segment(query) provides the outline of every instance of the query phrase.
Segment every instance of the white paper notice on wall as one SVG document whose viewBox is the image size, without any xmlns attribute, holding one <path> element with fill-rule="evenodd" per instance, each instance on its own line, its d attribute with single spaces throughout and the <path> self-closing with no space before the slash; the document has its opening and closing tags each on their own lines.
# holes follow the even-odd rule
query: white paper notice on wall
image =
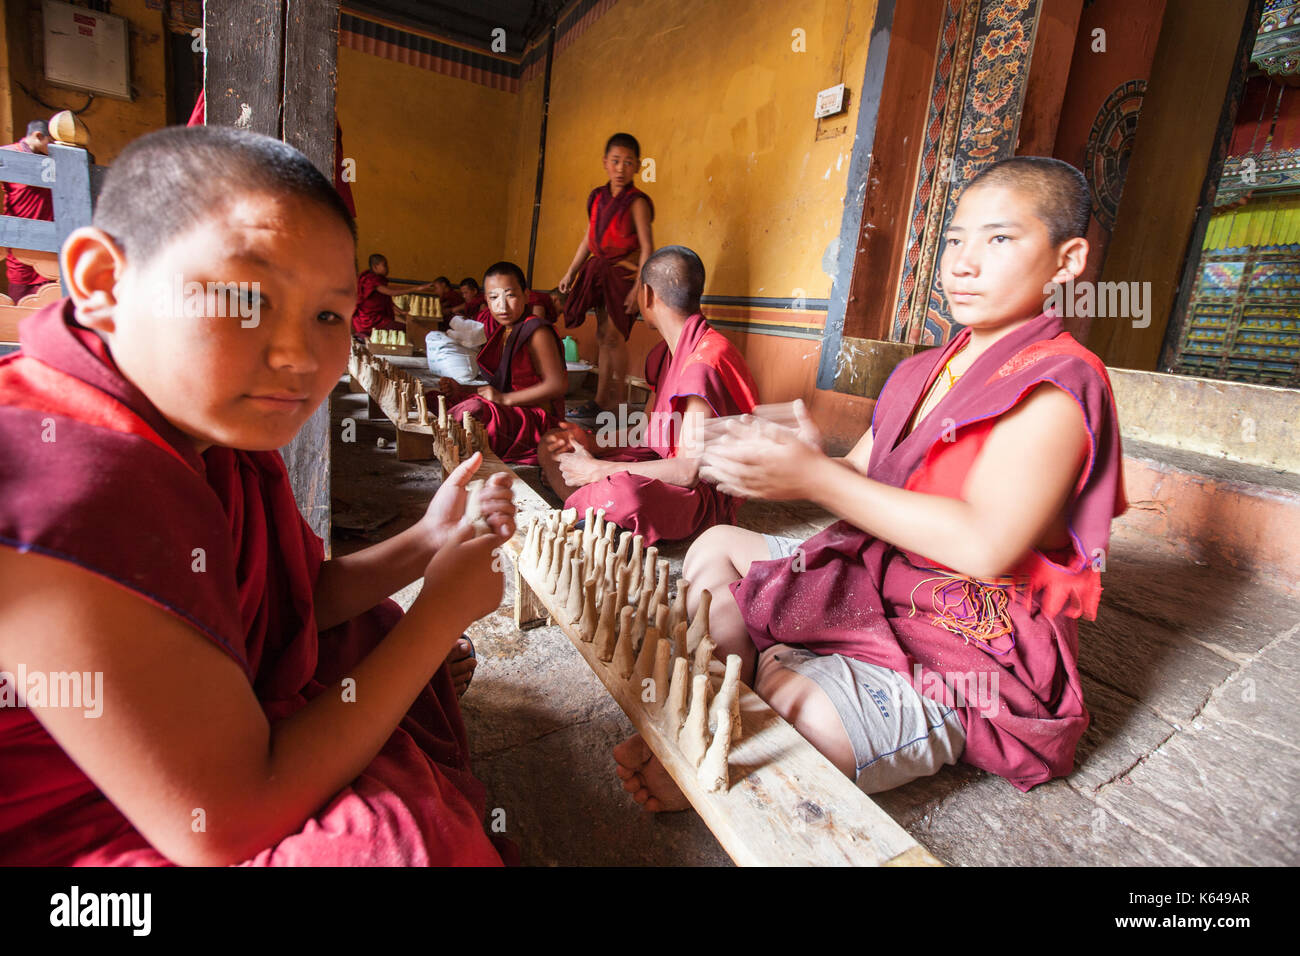
<svg viewBox="0 0 1300 956">
<path fill-rule="evenodd" d="M 836 114 L 843 109 L 845 85 L 841 83 L 833 87 L 820 91 L 817 96 L 816 106 L 814 116 L 818 119 Z"/>
<path fill-rule="evenodd" d="M 49 83 L 123 99 L 131 99 L 127 23 L 122 17 L 104 14 L 54 0 L 43 0 L 45 78 Z"/>
</svg>

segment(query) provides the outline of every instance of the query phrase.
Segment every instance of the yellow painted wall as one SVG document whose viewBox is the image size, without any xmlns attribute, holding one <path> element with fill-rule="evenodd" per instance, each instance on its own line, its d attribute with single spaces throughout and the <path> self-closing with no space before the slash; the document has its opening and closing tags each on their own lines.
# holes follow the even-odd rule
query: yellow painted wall
<svg viewBox="0 0 1300 956">
<path fill-rule="evenodd" d="M 516 162 L 515 149 L 517 100 L 514 94 L 340 46 L 339 53 L 337 109 L 343 132 L 344 155 L 356 160 L 356 181 L 351 184 L 357 207 L 361 263 L 374 251 L 387 255 L 394 277 L 429 278 L 445 273 L 455 282 L 465 275 L 478 275 L 501 256 L 505 240 L 507 199 Z"/>
<path fill-rule="evenodd" d="M 99 96 L 79 115 L 90 132 L 89 148 L 98 164 L 109 165 L 129 142 L 145 133 L 167 124 L 166 35 L 161 10 L 148 10 L 145 0 L 114 0 L 111 13 L 129 20 L 131 77 L 136 97 L 130 101 Z M 64 108 L 79 109 L 87 102 L 85 93 L 47 84 L 38 65 L 42 45 L 40 26 L 40 4 L 31 0 L 6 0 L 5 9 L 9 72 L 0 78 L 11 99 L 11 132 L 20 135 L 31 119 L 46 119 Z M 15 78 L 54 109 L 50 109 L 28 97 L 14 82 Z"/>
<path fill-rule="evenodd" d="M 600 163 L 605 140 L 616 131 L 632 132 L 655 163 L 655 182 L 637 182 L 655 202 L 655 245 L 684 244 L 700 253 L 708 274 L 706 295 L 827 299 L 831 289 L 832 247 L 838 236 L 875 0 L 787 0 L 781 3 L 717 0 L 683 4 L 670 0 L 620 0 L 554 59 L 545 171 L 534 284 L 549 288 L 561 277 L 585 228 L 585 198 L 605 178 Z M 814 389 L 820 342 L 727 329 L 726 334 L 750 362 L 764 402 L 805 398 L 837 448 L 846 447 L 868 427 L 871 402 L 819 393 Z M 513 194 L 531 200 L 536 168 L 536 126 L 540 117 L 542 72 L 520 85 L 520 128 L 532 129 L 533 140 L 521 145 Z M 505 246 L 522 261 L 527 256 L 530 206 L 512 202 Z M 812 115 L 818 90 L 846 82 L 849 110 L 819 123 Z M 643 324 L 636 323 L 629 344 L 634 371 L 659 338 Z M 573 334 L 585 358 L 596 357 L 591 320 Z M 794 30 L 802 29 L 805 52 L 794 52 Z"/>
<path fill-rule="evenodd" d="M 683 243 L 699 251 L 709 273 L 708 294 L 791 297 L 801 288 L 808 297 L 827 297 L 831 280 L 822 267 L 827 246 L 837 238 L 874 0 L 792 0 L 782 3 L 723 0 L 686 4 L 669 0 L 620 0 L 556 58 L 552 77 L 550 121 L 537 259 L 539 280 L 556 281 L 563 273 L 584 228 L 584 202 L 591 188 L 605 181 L 600 163 L 604 142 L 612 132 L 627 131 L 639 138 L 644 156 L 655 160 L 656 182 L 638 184 L 655 200 L 655 244 Z M 847 128 L 843 135 L 817 141 L 818 123 L 812 116 L 817 90 L 845 81 L 852 92 L 849 111 L 822 124 Z M 806 53 L 793 52 L 793 30 L 805 30 Z M 528 239 L 513 226 L 506 243 L 526 249 Z M 540 75 L 525 85 L 541 87 Z"/>
</svg>

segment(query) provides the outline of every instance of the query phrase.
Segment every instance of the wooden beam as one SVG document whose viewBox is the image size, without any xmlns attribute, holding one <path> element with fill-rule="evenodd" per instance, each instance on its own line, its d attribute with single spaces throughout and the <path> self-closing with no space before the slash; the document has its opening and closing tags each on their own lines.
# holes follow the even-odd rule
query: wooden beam
<svg viewBox="0 0 1300 956">
<path fill-rule="evenodd" d="M 286 0 L 284 24 L 283 139 L 305 154 L 330 182 L 334 181 L 339 0 Z M 330 399 L 326 399 L 282 453 L 300 510 L 317 535 L 323 539 L 329 555 L 331 516 L 331 482 Z"/>
<path fill-rule="evenodd" d="M 1252 0 L 1186 0 L 1166 6 L 1115 226 L 1100 281 L 1150 283 L 1145 326 L 1137 326 L 1133 317 L 1095 317 L 1089 330 L 1088 345 L 1107 365 L 1151 371 L 1156 368 L 1185 258 L 1197 252 L 1189 247 L 1225 98 L 1237 64 L 1242 31 L 1257 28 L 1258 22 L 1243 25 Z"/>
<path fill-rule="evenodd" d="M 234 126 L 282 139 L 302 151 L 328 179 L 333 180 L 337 51 L 338 0 L 207 0 L 204 5 L 205 74 L 204 85 L 208 124 Z M 323 539 L 327 556 L 330 550 L 330 413 L 327 399 L 290 444 L 281 450 L 299 509 L 315 533 Z"/>
<path fill-rule="evenodd" d="M 695 768 L 683 756 L 673 734 L 641 703 L 641 684 L 622 679 L 611 664 L 599 660 L 593 644 L 585 642 L 561 612 L 560 604 L 542 589 L 533 589 L 527 570 L 521 575 L 529 585 L 529 600 L 544 608 L 599 678 L 733 860 L 743 866 L 911 865 L 930 866 L 942 865 L 747 686 L 741 684 L 742 736 L 731 745 L 728 789 L 709 793 L 700 785 Z M 521 531 L 502 550 L 517 563 L 527 526 L 521 518 Z"/>
</svg>

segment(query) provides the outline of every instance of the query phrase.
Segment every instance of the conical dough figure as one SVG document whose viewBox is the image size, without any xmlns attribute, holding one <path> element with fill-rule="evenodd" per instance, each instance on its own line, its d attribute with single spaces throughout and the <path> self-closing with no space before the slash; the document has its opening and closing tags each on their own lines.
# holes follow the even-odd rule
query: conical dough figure
<svg viewBox="0 0 1300 956">
<path fill-rule="evenodd" d="M 654 661 L 653 680 L 653 710 L 657 711 L 663 706 L 669 687 L 672 656 L 672 642 L 662 638 L 658 642 Z"/>
<path fill-rule="evenodd" d="M 697 778 L 701 786 L 708 792 L 726 791 L 729 787 L 729 775 L 728 760 L 732 734 L 731 721 L 721 720 L 716 727 L 713 740 L 698 770 Z"/>
<path fill-rule="evenodd" d="M 688 686 L 690 682 L 689 664 L 685 658 L 677 656 L 674 660 L 668 699 L 662 714 L 665 724 L 665 730 L 671 736 L 677 735 L 686 713 Z"/>
<path fill-rule="evenodd" d="M 620 614 L 618 637 L 613 656 L 612 666 L 621 679 L 626 680 L 631 676 L 635 663 L 635 653 L 633 645 L 633 633 L 634 629 L 633 620 L 635 609 L 630 606 L 626 606 L 621 609 Z"/>
<path fill-rule="evenodd" d="M 696 614 L 690 625 L 686 640 L 687 649 L 693 652 L 699 645 L 702 639 L 709 634 L 709 616 L 712 594 L 708 589 L 703 589 L 700 594 Z"/>
<path fill-rule="evenodd" d="M 633 671 L 633 679 L 639 681 L 652 676 L 659 642 L 659 632 L 651 625 L 646 630 Z"/>
<path fill-rule="evenodd" d="M 616 637 L 615 629 L 618 621 L 618 616 L 615 605 L 615 596 L 613 592 L 607 592 L 602 602 L 600 616 L 597 626 L 594 641 L 594 650 L 599 660 L 609 662 L 612 658 Z"/>
<path fill-rule="evenodd" d="M 706 752 L 708 744 L 708 699 L 709 685 L 708 678 L 697 673 L 692 679 L 690 710 L 679 736 L 679 746 L 683 754 L 694 768 L 699 766 Z"/>
<path fill-rule="evenodd" d="M 579 632 L 582 641 L 589 643 L 594 640 L 598 619 L 595 582 L 588 581 L 583 584 L 584 600 Z"/>
</svg>

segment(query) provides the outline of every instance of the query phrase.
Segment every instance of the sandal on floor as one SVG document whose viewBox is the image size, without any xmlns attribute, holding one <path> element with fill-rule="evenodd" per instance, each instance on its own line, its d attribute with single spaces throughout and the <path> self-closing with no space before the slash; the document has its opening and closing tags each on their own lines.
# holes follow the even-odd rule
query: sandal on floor
<svg viewBox="0 0 1300 956">
<path fill-rule="evenodd" d="M 601 414 L 604 410 L 593 401 L 589 401 L 583 405 L 567 413 L 567 418 L 582 419 L 594 419 Z"/>
</svg>

